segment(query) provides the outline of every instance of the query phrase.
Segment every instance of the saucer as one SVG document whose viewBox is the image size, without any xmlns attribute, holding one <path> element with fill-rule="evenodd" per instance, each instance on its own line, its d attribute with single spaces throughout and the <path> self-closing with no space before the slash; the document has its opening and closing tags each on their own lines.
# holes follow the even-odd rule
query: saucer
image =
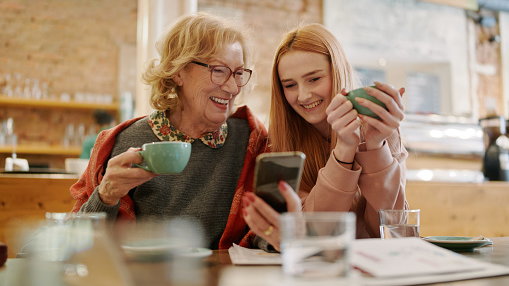
<svg viewBox="0 0 509 286">
<path fill-rule="evenodd" d="M 188 248 L 185 248 L 180 250 L 176 252 L 176 255 L 180 257 L 188 257 L 201 258 L 210 256 L 212 254 L 212 250 L 211 250 L 207 248 L 197 248 L 192 247 Z"/>
<path fill-rule="evenodd" d="M 429 236 L 423 238 L 424 240 L 441 247 L 456 251 L 473 251 L 474 248 L 481 247 L 487 245 L 491 245 L 494 243 L 490 239 L 482 237 L 477 237 L 479 238 L 474 237 L 456 236 Z"/>
<path fill-rule="evenodd" d="M 124 243 L 121 247 L 126 255 L 131 258 L 145 260 L 160 259 L 172 256 L 187 257 L 206 257 L 212 255 L 212 250 L 205 248 L 201 248 L 184 246 L 181 241 L 174 241 L 166 239 L 143 239 L 145 240 L 140 240 Z"/>
<path fill-rule="evenodd" d="M 175 241 L 164 239 L 145 239 L 141 240 L 137 240 L 124 243 L 121 247 L 127 256 L 133 257 L 137 257 L 162 256 L 169 255 L 173 251 L 179 248 L 181 244 Z"/>
</svg>

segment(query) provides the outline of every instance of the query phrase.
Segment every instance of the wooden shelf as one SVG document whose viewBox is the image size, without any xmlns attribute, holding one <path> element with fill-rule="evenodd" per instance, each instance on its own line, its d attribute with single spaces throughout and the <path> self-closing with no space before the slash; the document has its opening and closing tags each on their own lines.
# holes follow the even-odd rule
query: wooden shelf
<svg viewBox="0 0 509 286">
<path fill-rule="evenodd" d="M 16 154 L 32 154 L 53 155 L 78 156 L 81 154 L 81 147 L 74 147 L 52 146 L 39 146 L 25 145 L 21 145 L 16 147 Z M 12 153 L 12 146 L 0 146 L 0 153 Z"/>
<path fill-rule="evenodd" d="M 112 111 L 118 111 L 119 107 L 117 103 L 105 104 L 92 103 L 76 102 L 68 102 L 53 100 L 38 100 L 22 98 L 8 97 L 0 94 L 0 106 L 23 107 L 51 108 L 79 109 L 84 110 L 91 110 L 100 109 Z"/>
</svg>

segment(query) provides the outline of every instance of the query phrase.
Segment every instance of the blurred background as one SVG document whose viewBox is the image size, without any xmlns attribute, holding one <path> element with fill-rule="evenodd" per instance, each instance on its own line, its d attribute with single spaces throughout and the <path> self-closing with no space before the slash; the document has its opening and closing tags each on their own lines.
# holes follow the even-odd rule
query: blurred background
<svg viewBox="0 0 509 286">
<path fill-rule="evenodd" d="M 250 86 L 237 102 L 251 107 L 262 121 L 269 125 L 267 118 L 270 93 L 270 72 L 274 50 L 283 34 L 297 25 L 310 22 L 323 23 L 335 33 L 342 43 L 363 84 L 367 85 L 379 80 L 406 87 L 405 106 L 411 128 L 404 133 L 407 147 L 416 151 L 442 154 L 455 153 L 478 157 L 484 152 L 478 120 L 493 115 L 507 117 L 509 102 L 509 22 L 508 1 L 386 0 L 281 0 L 277 1 L 225 0 L 103 0 L 81 1 L 51 0 L 0 0 L 0 118 L 1 125 L 0 156 L 10 156 L 12 147 L 7 134 L 15 133 L 18 153 L 29 159 L 30 164 L 62 169 L 65 157 L 78 157 L 82 141 L 86 136 L 97 132 L 100 128 L 91 116 L 96 109 L 105 109 L 119 121 L 150 112 L 146 88 L 140 80 L 140 75 L 147 61 L 157 56 L 154 44 L 162 33 L 180 16 L 198 11 L 204 11 L 229 18 L 246 27 L 254 49 L 252 66 L 256 75 Z"/>
</svg>

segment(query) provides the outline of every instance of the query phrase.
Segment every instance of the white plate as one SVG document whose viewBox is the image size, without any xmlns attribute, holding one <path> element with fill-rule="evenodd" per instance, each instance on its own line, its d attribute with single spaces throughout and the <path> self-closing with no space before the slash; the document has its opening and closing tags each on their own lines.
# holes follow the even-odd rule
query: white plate
<svg viewBox="0 0 509 286">
<path fill-rule="evenodd" d="M 130 242 L 123 244 L 121 247 L 127 256 L 134 258 L 158 258 L 176 255 L 182 257 L 206 257 L 212 255 L 212 250 L 204 248 L 185 247 L 181 241 L 174 241 L 167 239 L 145 239 Z"/>
<path fill-rule="evenodd" d="M 213 251 L 207 248 L 186 248 L 188 249 L 184 249 L 177 251 L 177 255 L 181 257 L 194 257 L 198 258 L 207 257 L 211 255 Z"/>
<path fill-rule="evenodd" d="M 178 242 L 167 239 L 145 239 L 141 240 L 138 240 L 127 242 L 121 246 L 125 253 L 130 256 L 145 255 L 166 255 L 179 248 L 182 244 Z"/>
</svg>

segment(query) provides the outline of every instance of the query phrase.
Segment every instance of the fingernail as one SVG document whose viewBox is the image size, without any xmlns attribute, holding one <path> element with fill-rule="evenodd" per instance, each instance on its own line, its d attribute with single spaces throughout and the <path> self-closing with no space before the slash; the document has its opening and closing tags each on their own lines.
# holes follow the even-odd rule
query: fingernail
<svg viewBox="0 0 509 286">
<path fill-rule="evenodd" d="M 242 203 L 244 207 L 248 207 L 250 203 L 250 200 L 246 197 L 248 196 L 243 196 L 242 199 Z"/>
<path fill-rule="evenodd" d="M 279 189 L 284 192 L 286 191 L 286 186 L 284 181 L 279 181 L 278 184 Z"/>
<path fill-rule="evenodd" d="M 251 192 L 247 193 L 246 192 L 245 197 L 250 201 L 248 202 L 253 202 L 255 201 L 255 197 L 254 197 L 253 193 L 249 193 Z"/>
</svg>

